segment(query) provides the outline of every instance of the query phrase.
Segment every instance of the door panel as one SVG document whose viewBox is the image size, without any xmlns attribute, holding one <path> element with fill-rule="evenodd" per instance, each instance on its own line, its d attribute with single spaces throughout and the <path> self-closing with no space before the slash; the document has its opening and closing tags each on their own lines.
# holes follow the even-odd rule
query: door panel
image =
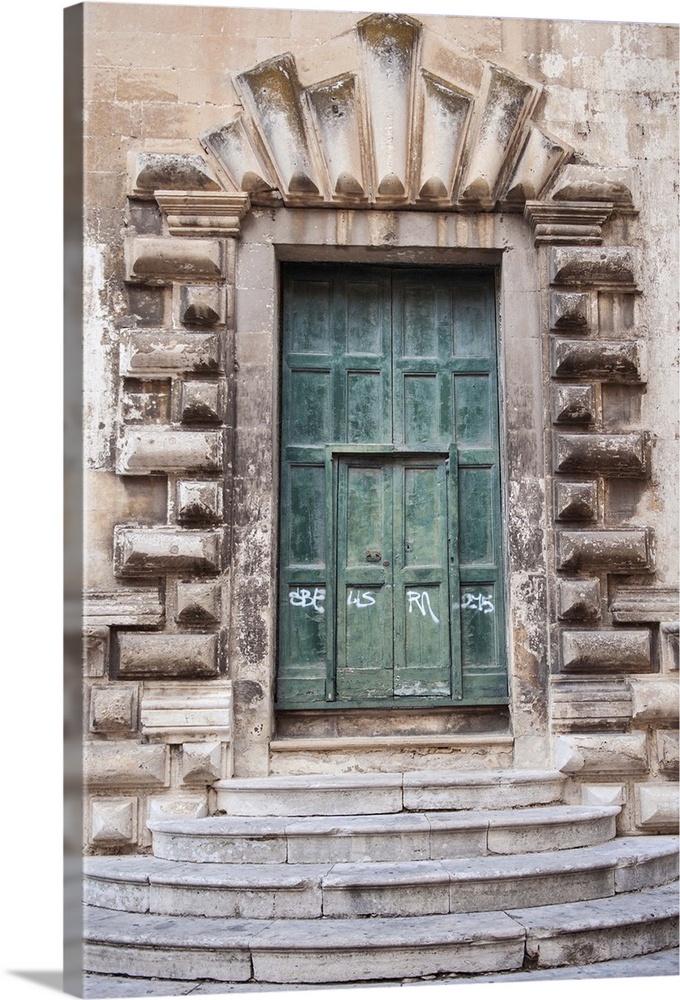
<svg viewBox="0 0 680 1000">
<path fill-rule="evenodd" d="M 337 629 L 337 696 L 339 700 L 389 698 L 392 694 L 392 665 L 393 658 L 392 569 L 386 556 L 392 553 L 392 478 L 390 466 L 385 461 L 341 460 L 338 473 L 337 510 Z"/>
<path fill-rule="evenodd" d="M 396 625 L 395 632 L 395 697 L 452 697 L 452 673 L 450 657 L 449 576 L 448 559 L 448 480 L 447 458 L 394 460 L 395 514 L 394 566 Z"/>
<path fill-rule="evenodd" d="M 420 268 L 286 266 L 284 271 L 279 639 L 277 698 L 280 708 L 344 705 L 494 703 L 508 700 L 504 645 L 494 284 L 491 272 Z"/>
</svg>

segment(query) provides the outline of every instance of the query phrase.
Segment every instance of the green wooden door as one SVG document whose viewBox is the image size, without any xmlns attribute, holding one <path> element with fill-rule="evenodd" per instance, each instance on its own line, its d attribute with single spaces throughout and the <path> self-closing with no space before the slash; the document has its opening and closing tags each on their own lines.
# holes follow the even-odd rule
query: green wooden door
<svg viewBox="0 0 680 1000">
<path fill-rule="evenodd" d="M 279 641 L 276 703 L 280 708 L 497 703 L 508 700 L 504 650 L 494 283 L 491 272 L 360 267 L 340 268 L 318 265 L 284 270 Z"/>
</svg>

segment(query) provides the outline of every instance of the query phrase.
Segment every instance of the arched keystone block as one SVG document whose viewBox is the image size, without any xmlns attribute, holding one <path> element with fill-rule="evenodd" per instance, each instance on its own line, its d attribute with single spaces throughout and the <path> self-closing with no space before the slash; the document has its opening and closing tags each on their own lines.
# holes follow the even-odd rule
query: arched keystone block
<svg viewBox="0 0 680 1000">
<path fill-rule="evenodd" d="M 645 346 L 642 342 L 590 340 L 554 340 L 552 346 L 552 371 L 555 378 L 586 378 L 619 383 L 637 383 L 645 381 Z"/>
<path fill-rule="evenodd" d="M 116 574 L 124 576 L 156 576 L 170 572 L 216 573 L 221 570 L 221 550 L 222 534 L 218 529 L 199 531 L 169 528 L 133 528 L 118 526 L 114 529 L 114 557 Z"/>
<path fill-rule="evenodd" d="M 570 671 L 605 672 L 609 671 L 620 672 L 647 671 L 651 669 L 651 638 L 649 630 L 627 630 L 623 631 L 605 630 L 585 630 L 562 632 L 562 670 L 566 672 Z"/>
<path fill-rule="evenodd" d="M 120 445 L 117 470 L 121 475 L 138 475 L 163 474 L 169 472 L 220 472 L 223 467 L 224 439 L 222 430 L 190 430 L 164 425 L 126 428 Z"/>
<path fill-rule="evenodd" d="M 576 571 L 584 569 L 598 568 L 610 572 L 634 572 L 652 569 L 651 536 L 651 529 L 622 529 L 618 530 L 584 531 L 562 531 L 558 533 L 557 558 L 557 568 L 561 570 Z"/>
<path fill-rule="evenodd" d="M 170 634 L 166 633 L 120 632 L 118 636 L 119 666 L 119 676 L 126 678 L 184 678 L 215 677 L 219 675 L 217 636 L 213 634 Z"/>
<path fill-rule="evenodd" d="M 555 459 L 555 471 L 559 473 L 592 473 L 615 478 L 646 478 L 649 471 L 649 447 L 644 433 L 637 432 L 626 434 L 556 434 L 554 451 Z"/>
</svg>

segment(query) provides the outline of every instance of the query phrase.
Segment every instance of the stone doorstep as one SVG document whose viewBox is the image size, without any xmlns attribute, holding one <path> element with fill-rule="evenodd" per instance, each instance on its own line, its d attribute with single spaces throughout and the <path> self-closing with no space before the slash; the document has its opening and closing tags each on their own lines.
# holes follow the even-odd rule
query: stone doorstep
<svg viewBox="0 0 680 1000">
<path fill-rule="evenodd" d="M 447 773 L 429 772 L 271 776 L 263 778 L 226 779 L 213 784 L 217 794 L 217 807 L 232 815 L 327 815 L 392 813 L 409 810 L 495 806 L 500 803 L 510 807 L 555 802 L 561 797 L 565 776 L 559 772 L 495 771 Z"/>
<path fill-rule="evenodd" d="M 135 975 L 182 979 L 217 978 L 224 982 L 244 982 L 253 978 L 262 982 L 323 983 L 379 980 L 457 972 L 487 972 L 522 968 L 526 949 L 545 967 L 572 963 L 578 953 L 581 962 L 595 962 L 659 950 L 677 944 L 678 886 L 674 884 L 637 893 L 600 900 L 477 914 L 450 914 L 420 917 L 253 921 L 186 916 L 173 919 L 147 914 L 126 914 L 94 908 L 86 909 L 85 968 L 88 972 L 111 973 L 134 967 Z"/>
<path fill-rule="evenodd" d="M 678 872 L 678 839 L 671 837 L 638 838 L 632 837 L 591 848 L 550 853 L 442 861 L 396 863 L 309 865 L 228 865 L 164 861 L 153 858 L 90 858 L 85 863 L 86 901 L 92 905 L 125 911 L 233 917 L 246 912 L 249 918 L 300 917 L 380 915 L 389 916 L 494 910 L 504 901 L 513 906 L 536 906 L 557 901 L 570 902 L 648 888 L 676 879 Z M 637 870 L 634 883 L 619 879 L 619 871 Z"/>
<path fill-rule="evenodd" d="M 594 899 L 588 902 L 582 915 L 578 917 L 573 909 L 564 905 L 552 905 L 526 910 L 508 910 L 508 914 L 522 923 L 526 930 L 527 954 L 538 961 L 538 967 L 552 967 L 596 962 L 645 954 L 678 945 L 678 886 L 676 882 L 636 893 L 617 895 L 611 900 Z"/>
<path fill-rule="evenodd" d="M 423 859 L 525 853 L 533 851 L 580 847 L 611 840 L 615 835 L 615 819 L 620 810 L 620 806 L 576 806 L 558 805 L 523 809 L 423 814 L 419 817 L 403 814 L 300 818 L 294 817 L 212 817 L 196 820 L 174 820 L 150 822 L 156 857 L 177 861 L 272 863 L 286 862 L 315 863 L 370 860 L 379 861 Z"/>
</svg>

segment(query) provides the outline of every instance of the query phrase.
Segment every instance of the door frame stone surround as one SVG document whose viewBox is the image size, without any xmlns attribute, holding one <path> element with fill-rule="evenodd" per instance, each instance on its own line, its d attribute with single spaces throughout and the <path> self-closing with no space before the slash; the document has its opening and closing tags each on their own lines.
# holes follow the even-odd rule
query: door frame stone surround
<svg viewBox="0 0 680 1000">
<path fill-rule="evenodd" d="M 603 386 L 614 385 L 638 393 L 645 384 L 645 346 L 639 325 L 639 256 L 630 171 L 568 163 L 572 151 L 530 120 L 540 89 L 478 60 L 476 100 L 466 110 L 457 87 L 428 73 L 418 22 L 400 15 L 371 15 L 358 26 L 360 72 L 375 69 L 373 93 L 360 81 L 358 100 L 341 78 L 349 115 L 358 108 L 359 160 L 352 164 L 361 192 L 337 169 L 324 113 L 330 96 L 319 86 L 303 93 L 288 55 L 258 68 L 289 78 L 278 126 L 265 119 L 256 69 L 240 75 L 245 111 L 229 134 L 246 137 L 260 171 L 247 170 L 249 191 L 235 183 L 222 127 L 201 137 L 207 155 L 137 152 L 128 155 L 130 228 L 124 249 L 128 288 L 165 288 L 172 301 L 172 329 L 157 330 L 133 319 L 121 336 L 121 400 L 143 386 L 169 384 L 170 420 L 127 419 L 122 404 L 116 469 L 120 476 L 167 476 L 168 520 L 156 526 L 122 523 L 114 529 L 114 567 L 122 589 L 109 594 L 89 594 L 84 608 L 90 659 L 90 731 L 128 738 L 88 743 L 89 783 L 95 804 L 88 827 L 93 845 L 137 841 L 136 795 L 152 791 L 159 814 L 198 814 L 210 808 L 206 785 L 231 773 L 264 775 L 276 768 L 272 751 L 278 503 L 279 261 L 493 266 L 498 273 L 499 368 L 512 748 L 509 756 L 488 759 L 525 768 L 554 764 L 615 796 L 625 795 L 618 774 L 648 775 L 651 738 L 634 719 L 661 721 L 654 752 L 663 772 L 665 721 L 672 717 L 673 594 L 653 587 L 654 541 L 650 528 L 609 526 L 604 519 L 603 491 L 609 479 L 649 480 L 651 447 L 643 430 L 607 433 L 602 416 Z M 410 70 L 405 119 L 393 145 L 372 125 L 386 98 L 376 37 L 386 31 Z M 425 177 L 423 145 L 432 100 L 451 119 L 464 115 L 451 177 L 438 184 Z M 668 784 L 642 781 L 630 825 L 666 830 Z M 515 127 L 489 139 L 487 111 L 504 95 Z M 292 142 L 309 175 L 285 173 L 285 144 Z M 137 710 L 144 743 L 131 743 Z M 418 766 L 449 766 L 450 755 Z M 115 683 L 108 684 L 109 656 Z"/>
</svg>

